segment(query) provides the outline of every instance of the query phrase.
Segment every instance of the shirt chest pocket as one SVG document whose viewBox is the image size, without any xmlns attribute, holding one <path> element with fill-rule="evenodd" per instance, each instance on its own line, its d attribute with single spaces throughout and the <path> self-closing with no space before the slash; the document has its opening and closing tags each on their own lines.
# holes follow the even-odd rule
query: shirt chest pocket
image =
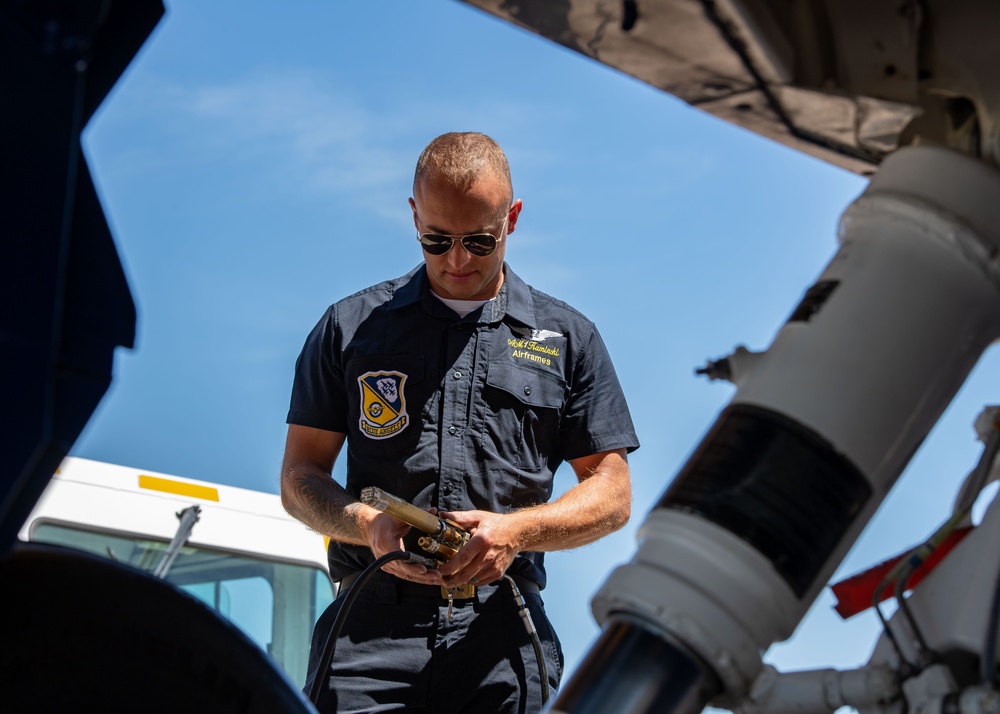
<svg viewBox="0 0 1000 714">
<path fill-rule="evenodd" d="M 559 428 L 562 409 L 566 396 L 566 383 L 560 376 L 506 362 L 496 362 L 489 365 L 484 390 L 484 411 L 481 446 L 489 454 L 497 457 L 517 469 L 532 471 L 541 469 L 552 456 L 559 453 Z"/>
</svg>

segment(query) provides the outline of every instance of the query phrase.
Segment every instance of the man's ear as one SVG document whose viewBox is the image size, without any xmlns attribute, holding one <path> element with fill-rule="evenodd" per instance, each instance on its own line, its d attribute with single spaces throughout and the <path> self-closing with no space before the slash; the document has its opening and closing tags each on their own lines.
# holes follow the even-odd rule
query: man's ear
<svg viewBox="0 0 1000 714">
<path fill-rule="evenodd" d="M 414 199 L 412 197 L 407 200 L 410 206 L 413 214 L 414 227 L 419 231 L 419 227 L 417 219 L 417 211 Z"/>
<path fill-rule="evenodd" d="M 507 227 L 507 233 L 509 234 L 514 232 L 519 215 L 522 209 L 522 199 L 518 199 L 513 202 L 509 215 Z"/>
</svg>

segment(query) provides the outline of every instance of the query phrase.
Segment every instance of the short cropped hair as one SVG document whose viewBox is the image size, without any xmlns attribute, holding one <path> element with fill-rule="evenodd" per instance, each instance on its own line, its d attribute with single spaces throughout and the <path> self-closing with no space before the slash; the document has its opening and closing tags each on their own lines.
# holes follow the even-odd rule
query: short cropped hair
<svg viewBox="0 0 1000 714">
<path fill-rule="evenodd" d="M 491 173 L 505 183 L 508 188 L 507 207 L 513 202 L 513 192 L 508 161 L 501 147 L 489 136 L 476 132 L 449 132 L 441 135 L 432 140 L 423 151 L 418 159 L 414 177 L 414 191 L 420 178 L 429 175 L 442 178 L 458 188 L 467 189 L 485 174 Z"/>
</svg>

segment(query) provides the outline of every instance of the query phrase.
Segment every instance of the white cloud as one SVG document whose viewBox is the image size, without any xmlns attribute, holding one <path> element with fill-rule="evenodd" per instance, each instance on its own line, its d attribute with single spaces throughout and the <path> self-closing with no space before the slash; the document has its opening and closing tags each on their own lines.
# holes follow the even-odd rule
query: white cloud
<svg viewBox="0 0 1000 714">
<path fill-rule="evenodd" d="M 300 179 L 299 186 L 322 191 L 355 191 L 396 183 L 407 174 L 412 157 L 396 156 L 386 149 L 388 135 L 398 130 L 377 112 L 363 105 L 321 73 L 307 70 L 289 70 L 248 76 L 235 83 L 195 88 L 178 109 L 188 113 L 209 130 L 205 137 L 219 148 L 278 158 L 283 168 Z"/>
<path fill-rule="evenodd" d="M 398 185 L 408 186 L 415 156 L 407 141 L 413 130 L 405 122 L 356 98 L 352 90 L 339 85 L 331 74 L 309 69 L 286 69 L 251 73 L 225 82 L 184 84 L 149 74 L 141 84 L 125 84 L 89 129 L 87 142 L 106 164 L 106 171 L 125 178 L 138 178 L 160 171 L 239 173 L 263 186 L 261 194 L 281 190 L 296 193 L 371 195 L 376 201 L 384 200 L 384 192 L 398 193 Z"/>
</svg>

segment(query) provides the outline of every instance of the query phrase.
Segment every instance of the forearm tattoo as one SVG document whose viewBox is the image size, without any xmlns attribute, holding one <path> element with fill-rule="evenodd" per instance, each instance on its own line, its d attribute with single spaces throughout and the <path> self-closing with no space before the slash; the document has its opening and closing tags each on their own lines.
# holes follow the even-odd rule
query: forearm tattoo
<svg viewBox="0 0 1000 714">
<path fill-rule="evenodd" d="M 295 492 L 305 523 L 336 540 L 355 542 L 363 542 L 362 536 L 357 517 L 358 502 L 349 495 L 346 490 L 328 475 L 321 472 L 308 471 L 299 475 L 298 486 Z"/>
</svg>

